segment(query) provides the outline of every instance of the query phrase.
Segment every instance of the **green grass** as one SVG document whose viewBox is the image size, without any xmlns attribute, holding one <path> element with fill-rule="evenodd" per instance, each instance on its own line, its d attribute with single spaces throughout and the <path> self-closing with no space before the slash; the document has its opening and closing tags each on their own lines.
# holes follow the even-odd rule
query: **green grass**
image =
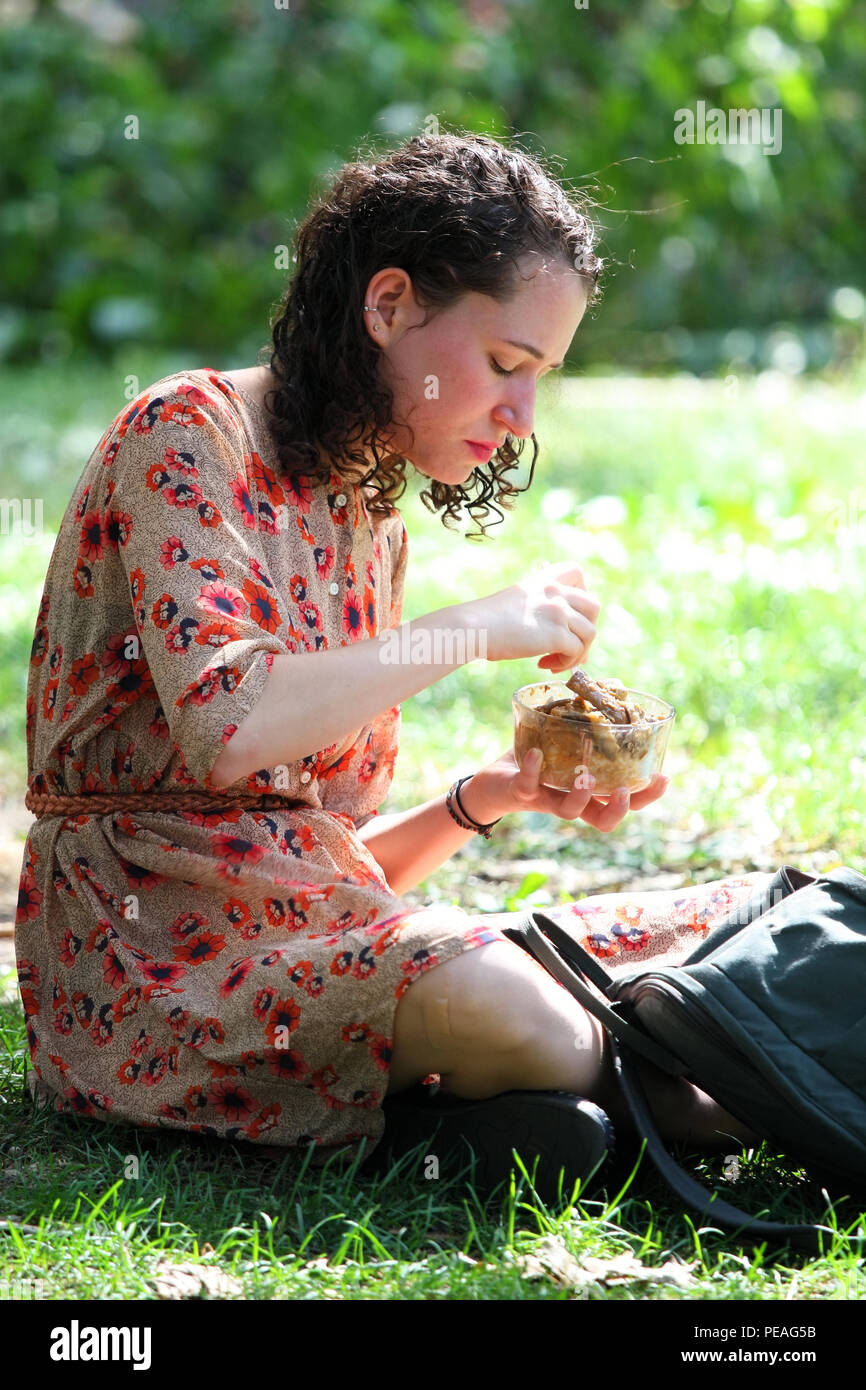
<svg viewBox="0 0 866 1390">
<path fill-rule="evenodd" d="M 754 1211 L 766 1206 L 776 1218 L 790 1221 L 822 1219 L 839 1230 L 820 1259 L 779 1247 L 751 1246 L 683 1214 L 646 1159 L 629 1150 L 613 1162 L 605 1186 L 549 1210 L 533 1196 L 526 1172 L 517 1171 L 510 1191 L 482 1200 L 463 1179 L 425 1181 L 420 1149 L 380 1176 L 358 1172 L 358 1162 L 336 1153 L 324 1169 L 310 1169 L 307 1155 L 265 1156 L 255 1148 L 58 1116 L 46 1108 L 34 1112 L 23 1090 L 24 1035 L 16 1007 L 6 1004 L 0 1024 L 3 1051 L 0 1156 L 6 1228 L 0 1230 L 0 1286 L 26 1287 L 24 1280 L 41 1281 L 48 1297 L 62 1299 L 144 1299 L 157 1297 L 154 1283 L 164 1262 L 216 1267 L 230 1280 L 212 1296 L 257 1299 L 346 1298 L 568 1299 L 845 1299 L 863 1296 L 862 1264 L 843 1231 L 864 1224 L 856 1204 L 839 1202 L 829 1214 L 818 1186 L 766 1147 L 743 1160 L 735 1188 L 724 1179 L 722 1156 L 680 1153 L 690 1168 Z M 581 1262 L 633 1256 L 644 1269 L 609 1285 L 598 1268 L 587 1284 L 559 1279 L 543 1259 L 551 1242 Z M 652 1281 L 670 1260 L 683 1271 L 685 1284 Z M 535 1252 L 543 1257 L 533 1271 L 524 1262 Z"/>
<path fill-rule="evenodd" d="M 717 383 L 596 379 L 568 382 L 540 403 L 536 431 L 544 446 L 531 490 L 481 544 L 446 530 L 418 499 L 415 480 L 401 503 L 412 547 L 404 619 L 507 586 L 547 559 L 577 559 L 603 604 L 588 669 L 667 696 L 679 711 L 666 767 L 674 779 L 666 798 L 609 834 L 535 814 L 504 821 L 490 843 L 471 843 L 416 891 L 415 900 L 457 899 L 471 911 L 564 901 L 563 866 L 613 889 L 665 869 L 693 882 L 781 862 L 864 865 L 862 700 L 866 639 L 860 608 L 866 575 L 866 490 L 862 486 L 863 387 L 794 382 L 786 393 L 769 377 L 729 397 Z M 23 1088 L 26 1047 L 20 1005 L 12 994 L 0 1013 L 0 1193 L 7 1218 L 39 1229 L 22 1235 L 11 1223 L 0 1241 L 0 1279 L 43 1278 L 53 1298 L 153 1298 L 152 1276 L 160 1259 L 212 1261 L 238 1281 L 238 1297 L 735 1299 L 850 1298 L 864 1294 L 856 1247 L 841 1233 L 821 1259 L 696 1228 L 644 1159 L 635 1173 L 627 1161 L 573 1208 L 547 1212 L 524 1183 L 510 1197 L 482 1202 L 461 1181 L 424 1182 L 406 1164 L 377 1179 L 336 1158 L 326 1172 L 298 1172 L 299 1155 L 272 1159 L 238 1148 L 34 1112 Z M 56 526 L 86 457 L 123 401 L 123 375 L 82 368 L 78 374 L 5 375 L 0 400 L 6 424 L 0 494 L 43 497 L 47 527 Z M 498 755 L 511 741 L 511 692 L 538 675 L 535 661 L 470 665 L 405 703 L 396 782 L 384 812 L 440 794 L 454 777 Z M 28 651 L 51 537 L 25 544 L 0 537 L 0 789 L 16 798 L 24 790 L 23 695 Z M 841 1232 L 863 1226 L 862 1201 L 833 1192 L 829 1214 L 819 1181 L 763 1147 L 743 1162 L 735 1188 L 724 1177 L 722 1156 L 683 1155 L 690 1169 L 717 1183 L 750 1212 L 769 1206 L 777 1220 L 835 1222 Z M 574 1255 L 611 1259 L 626 1251 L 657 1271 L 670 1257 L 691 1266 L 687 1287 L 637 1280 L 570 1287 L 548 1273 L 531 1277 L 523 1260 L 552 1237 Z M 156 359 L 140 370 L 141 386 L 184 364 Z M 128 1154 L 139 1159 L 138 1177 L 124 1174 Z"/>
</svg>

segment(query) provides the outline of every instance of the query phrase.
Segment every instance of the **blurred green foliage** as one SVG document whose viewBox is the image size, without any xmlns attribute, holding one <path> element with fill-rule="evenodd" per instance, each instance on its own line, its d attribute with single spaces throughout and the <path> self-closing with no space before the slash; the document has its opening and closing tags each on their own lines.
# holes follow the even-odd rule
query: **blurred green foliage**
<svg viewBox="0 0 866 1390">
<path fill-rule="evenodd" d="M 576 340 L 571 362 L 622 362 L 652 370 L 678 364 L 703 372 L 735 364 L 793 370 L 843 362 L 863 347 L 866 11 L 853 0 L 604 0 L 584 8 L 548 0 L 260 0 L 99 0 L 5 0 L 0 9 L 0 125 L 4 147 L 0 185 L 0 359 L 61 364 L 84 350 L 107 358 L 124 346 L 170 348 L 197 364 L 240 350 L 249 361 L 268 338 L 267 319 L 287 280 L 275 262 L 315 188 L 369 137 L 390 145 L 435 126 L 489 132 L 555 158 L 557 176 L 601 198 L 602 249 L 613 263 L 604 304 Z M 758 144 L 676 144 L 676 111 L 707 107 L 780 109 L 783 117 L 781 151 L 766 155 Z"/>
</svg>

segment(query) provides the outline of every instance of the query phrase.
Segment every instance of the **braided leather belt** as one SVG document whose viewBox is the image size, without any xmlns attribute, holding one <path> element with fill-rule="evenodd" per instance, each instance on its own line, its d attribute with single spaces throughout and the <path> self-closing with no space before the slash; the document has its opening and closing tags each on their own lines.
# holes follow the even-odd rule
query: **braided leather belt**
<svg viewBox="0 0 866 1390">
<path fill-rule="evenodd" d="M 251 792 L 222 795 L 217 792 L 161 792 L 101 793 L 70 795 L 34 792 L 29 788 L 25 797 L 25 805 L 38 818 L 50 816 L 70 816 L 130 811 L 202 812 L 211 814 L 242 809 L 277 810 L 289 810 L 307 803 L 293 802 L 274 793 Z"/>
</svg>

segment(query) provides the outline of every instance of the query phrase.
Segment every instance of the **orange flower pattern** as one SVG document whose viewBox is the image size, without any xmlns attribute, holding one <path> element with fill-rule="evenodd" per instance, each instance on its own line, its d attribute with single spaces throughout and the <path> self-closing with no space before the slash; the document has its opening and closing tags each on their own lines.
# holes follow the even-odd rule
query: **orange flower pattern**
<svg viewBox="0 0 866 1390">
<path fill-rule="evenodd" d="M 321 1150 L 380 1138 L 397 1001 L 422 970 L 499 937 L 455 906 L 419 911 L 395 895 L 356 831 L 377 812 L 391 785 L 399 737 L 399 705 L 343 739 L 287 765 L 261 768 L 236 787 L 283 795 L 287 807 L 272 811 L 169 813 L 136 810 L 136 792 L 210 788 L 212 764 L 262 693 L 275 655 L 311 652 L 372 638 L 400 621 L 408 549 L 402 517 L 367 512 L 365 491 L 334 476 L 324 488 L 280 481 L 265 412 L 226 376 L 209 368 L 166 376 L 139 395 L 116 417 L 86 465 L 60 527 L 37 618 L 27 696 L 28 781 L 33 790 L 64 793 L 128 792 L 126 807 L 111 814 L 45 818 L 33 823 L 25 848 L 16 926 L 16 956 L 32 1066 L 31 1089 L 61 1112 L 284 1146 L 313 1142 Z"/>
</svg>

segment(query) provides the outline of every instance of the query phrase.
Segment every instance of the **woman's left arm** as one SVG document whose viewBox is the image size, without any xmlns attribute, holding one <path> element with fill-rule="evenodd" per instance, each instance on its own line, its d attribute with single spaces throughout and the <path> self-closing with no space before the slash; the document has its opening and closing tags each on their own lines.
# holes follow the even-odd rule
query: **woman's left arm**
<svg viewBox="0 0 866 1390">
<path fill-rule="evenodd" d="M 514 811 L 540 811 L 567 820 L 580 819 L 606 833 L 617 827 L 629 810 L 637 810 L 662 797 L 670 781 L 659 774 L 649 786 L 636 794 L 618 793 L 605 800 L 593 797 L 591 788 L 577 788 L 567 793 L 538 785 L 539 761 L 526 758 L 522 771 L 518 766 L 512 749 L 474 774 L 460 789 L 460 799 L 468 816 L 484 825 Z M 398 895 L 412 890 L 445 862 L 476 832 L 464 829 L 449 815 L 443 795 L 406 811 L 371 818 L 357 833 L 382 869 L 390 888 Z"/>
</svg>

